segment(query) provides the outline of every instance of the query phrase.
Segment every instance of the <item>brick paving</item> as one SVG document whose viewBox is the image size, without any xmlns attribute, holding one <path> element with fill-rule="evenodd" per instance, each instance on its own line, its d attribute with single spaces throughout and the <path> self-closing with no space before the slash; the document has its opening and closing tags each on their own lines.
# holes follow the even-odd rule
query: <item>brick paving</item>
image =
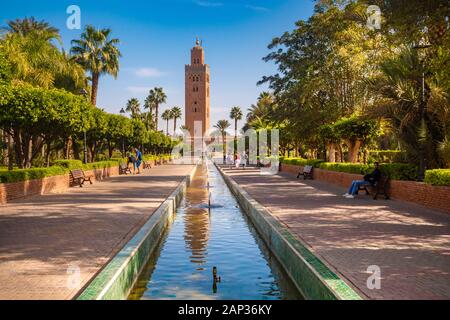
<svg viewBox="0 0 450 320">
<path fill-rule="evenodd" d="M 0 206 L 0 299 L 72 299 L 77 293 L 101 268 L 134 234 L 189 173 L 193 167 L 188 165 L 164 165 L 144 171 L 142 175 L 116 177 L 81 188 L 72 188 L 65 193 L 31 197 Z M 73 282 L 76 278 L 71 271 L 80 268 L 80 283 Z"/>
<path fill-rule="evenodd" d="M 356 199 L 346 199 L 341 196 L 347 190 L 319 181 L 303 181 L 283 172 L 273 176 L 261 175 L 256 169 L 238 170 L 224 170 L 257 201 L 267 208 L 282 223 L 286 226 L 316 254 L 322 259 L 350 285 L 367 298 L 374 299 L 450 299 L 450 215 L 405 202 L 380 200 L 375 201 L 362 194 Z M 381 289 L 369 290 L 366 283 L 369 276 L 366 269 L 371 265 L 378 265 L 381 270 Z"/>
</svg>

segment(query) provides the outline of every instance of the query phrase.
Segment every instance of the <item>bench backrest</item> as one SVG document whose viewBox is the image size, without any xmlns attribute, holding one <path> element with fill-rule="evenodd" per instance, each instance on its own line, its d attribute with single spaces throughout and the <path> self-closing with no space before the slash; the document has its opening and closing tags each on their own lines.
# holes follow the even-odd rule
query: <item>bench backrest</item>
<svg viewBox="0 0 450 320">
<path fill-rule="evenodd" d="M 311 172 L 313 168 L 312 166 L 308 165 L 306 166 L 304 166 L 303 171 L 303 173 L 309 173 L 307 174 L 311 173 Z"/>
<path fill-rule="evenodd" d="M 82 170 L 78 169 L 74 170 L 71 170 L 71 174 L 74 179 L 84 178 L 84 172 Z"/>
<path fill-rule="evenodd" d="M 126 169 L 129 167 L 124 163 L 120 163 L 119 167 L 120 165 L 120 169 L 123 169 L 121 170 Z"/>
</svg>

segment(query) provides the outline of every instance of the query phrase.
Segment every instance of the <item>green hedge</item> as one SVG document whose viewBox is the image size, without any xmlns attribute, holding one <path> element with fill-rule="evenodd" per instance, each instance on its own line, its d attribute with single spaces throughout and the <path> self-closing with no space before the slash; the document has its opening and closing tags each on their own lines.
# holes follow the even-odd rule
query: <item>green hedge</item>
<svg viewBox="0 0 450 320">
<path fill-rule="evenodd" d="M 437 169 L 433 170 L 427 170 L 425 176 L 425 182 L 433 185 L 442 186 L 450 186 L 450 169 Z"/>
<path fill-rule="evenodd" d="M 55 165 L 47 168 L 16 169 L 11 171 L 5 170 L 0 170 L 0 183 L 7 183 L 31 180 L 37 179 L 41 179 L 47 177 L 59 175 L 63 175 L 69 172 L 69 170 L 80 169 L 87 170 L 108 168 L 113 167 L 118 165 L 118 161 L 106 161 L 91 163 L 84 165 L 81 161 L 77 160 L 59 160 L 54 162 Z"/>
<path fill-rule="evenodd" d="M 302 166 L 309 165 L 325 170 L 357 174 L 365 174 L 370 172 L 374 169 L 373 165 L 353 163 L 334 163 L 324 162 L 321 160 L 310 160 L 299 158 L 283 158 L 282 163 Z M 417 167 L 409 164 L 395 163 L 389 163 L 387 164 L 381 164 L 380 169 L 383 174 L 394 180 L 417 180 Z"/>
<path fill-rule="evenodd" d="M 309 166 L 317 167 L 321 162 L 322 164 L 323 160 L 313 159 L 294 158 L 290 158 L 280 157 L 280 162 L 287 164 L 302 166 L 311 165 Z"/>
<path fill-rule="evenodd" d="M 0 170 L 0 183 L 7 183 L 23 181 L 29 180 L 40 179 L 51 176 L 62 175 L 67 172 L 65 168 L 58 166 L 54 166 L 47 168 L 38 168 L 22 169 L 18 169 L 10 171 L 6 170 Z"/>
<path fill-rule="evenodd" d="M 83 167 L 83 162 L 80 160 L 57 160 L 51 163 L 54 166 L 59 166 L 69 170 L 80 169 L 84 168 Z"/>
<path fill-rule="evenodd" d="M 118 159 L 109 159 L 111 160 L 84 164 L 79 160 L 58 160 L 53 162 L 51 167 L 45 168 L 16 169 L 9 171 L 5 168 L 0 168 L 0 183 L 7 183 L 39 179 L 47 177 L 66 174 L 70 170 L 79 169 L 88 170 L 109 168 L 117 166 L 120 161 L 126 163 L 127 159 L 116 158 Z M 144 156 L 144 159 L 149 160 L 161 159 L 169 160 L 171 155 L 165 154 L 163 155 L 150 155 Z"/>
</svg>

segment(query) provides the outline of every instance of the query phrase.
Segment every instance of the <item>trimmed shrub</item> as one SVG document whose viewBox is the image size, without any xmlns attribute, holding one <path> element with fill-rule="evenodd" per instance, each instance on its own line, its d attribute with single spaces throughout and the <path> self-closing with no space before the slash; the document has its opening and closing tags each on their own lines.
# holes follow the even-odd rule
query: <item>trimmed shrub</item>
<svg viewBox="0 0 450 320">
<path fill-rule="evenodd" d="M 324 160 L 313 159 L 293 158 L 281 158 L 280 156 L 280 162 L 287 164 L 302 166 L 310 165 L 314 167 L 318 167 L 319 164 L 324 162 L 322 161 Z"/>
<path fill-rule="evenodd" d="M 116 161 L 102 161 L 100 162 L 96 162 L 92 163 L 84 164 L 82 168 L 83 170 L 87 170 L 100 169 L 109 168 L 113 167 L 118 166 L 118 162 Z"/>
<path fill-rule="evenodd" d="M 53 166 L 59 166 L 69 170 L 80 169 L 84 168 L 83 167 L 83 164 L 81 160 L 57 160 L 52 162 Z"/>
<path fill-rule="evenodd" d="M 336 163 L 324 162 L 321 160 L 310 160 L 299 158 L 283 158 L 282 163 L 301 166 L 310 165 L 325 170 L 348 173 L 355 174 L 366 174 L 370 172 L 374 169 L 374 165 L 353 163 Z M 380 171 L 385 175 L 390 177 L 390 179 L 397 180 L 417 180 L 417 167 L 413 165 L 400 163 L 388 163 L 386 164 L 380 164 Z"/>
<path fill-rule="evenodd" d="M 433 170 L 427 170 L 425 176 L 425 181 L 426 183 L 438 186 L 450 186 L 450 169 L 437 169 Z"/>
<path fill-rule="evenodd" d="M 54 166 L 47 168 L 38 168 L 22 169 L 18 169 L 10 171 L 6 170 L 0 170 L 0 183 L 9 183 L 23 181 L 38 179 L 42 179 L 42 178 L 51 176 L 62 175 L 66 173 L 66 169 L 60 166 Z"/>
</svg>

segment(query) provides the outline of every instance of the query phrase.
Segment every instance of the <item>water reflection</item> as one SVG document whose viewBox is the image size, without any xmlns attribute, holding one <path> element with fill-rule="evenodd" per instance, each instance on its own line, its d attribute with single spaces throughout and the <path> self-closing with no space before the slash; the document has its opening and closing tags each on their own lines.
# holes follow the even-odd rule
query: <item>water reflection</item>
<svg viewBox="0 0 450 320">
<path fill-rule="evenodd" d="M 188 207 L 184 215 L 184 224 L 185 228 L 184 237 L 186 246 L 191 252 L 190 261 L 198 265 L 197 270 L 204 270 L 204 265 L 206 261 L 207 251 L 207 246 L 209 234 L 209 223 L 210 225 L 209 211 L 205 205 L 208 201 L 209 193 L 207 188 L 205 188 L 205 184 L 207 173 L 207 167 L 202 166 L 197 169 L 197 173 L 190 186 L 186 199 Z"/>
</svg>

